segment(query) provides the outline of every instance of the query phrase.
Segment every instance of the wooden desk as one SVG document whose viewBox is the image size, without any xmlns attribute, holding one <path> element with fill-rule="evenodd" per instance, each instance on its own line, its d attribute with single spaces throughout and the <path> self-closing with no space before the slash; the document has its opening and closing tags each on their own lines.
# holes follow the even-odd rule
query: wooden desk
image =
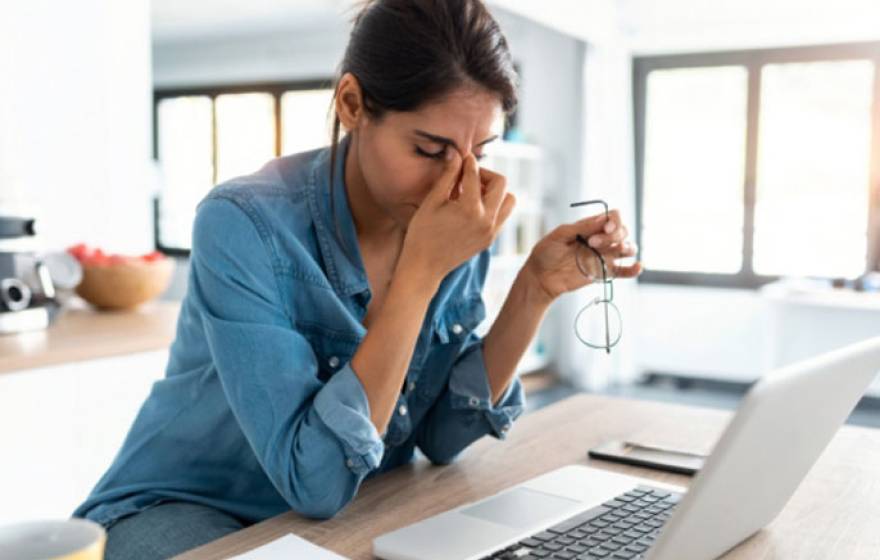
<svg viewBox="0 0 880 560">
<path fill-rule="evenodd" d="M 371 540 L 378 535 L 452 508 L 490 495 L 542 473 L 568 464 L 579 463 L 686 486 L 691 478 L 586 459 L 586 449 L 610 438 L 628 438 L 644 443 L 679 445 L 706 452 L 714 443 L 731 415 L 719 411 L 649 402 L 578 395 L 521 418 L 503 443 L 486 437 L 470 448 L 454 465 L 436 468 L 423 461 L 404 466 L 364 483 L 356 499 L 334 519 L 318 523 L 288 512 L 178 556 L 179 560 L 218 559 L 239 554 L 291 532 L 354 560 L 371 559 Z M 781 514 L 767 527 L 723 557 L 727 559 L 880 559 L 880 533 L 877 529 L 880 507 L 880 431 L 847 426 L 842 428 Z"/>
<path fill-rule="evenodd" d="M 173 339 L 180 307 L 180 302 L 152 301 L 133 311 L 95 311 L 83 302 L 75 303 L 73 307 L 65 310 L 47 329 L 0 336 L 0 374 L 26 369 L 42 367 L 64 363 L 167 348 Z"/>
</svg>

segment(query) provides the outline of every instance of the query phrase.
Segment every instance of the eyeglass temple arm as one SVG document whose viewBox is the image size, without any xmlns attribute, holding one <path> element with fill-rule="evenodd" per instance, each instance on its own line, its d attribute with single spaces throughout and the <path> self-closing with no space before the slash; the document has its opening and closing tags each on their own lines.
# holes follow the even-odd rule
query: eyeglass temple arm
<svg viewBox="0 0 880 560">
<path fill-rule="evenodd" d="M 599 199 L 590 200 L 572 203 L 571 202 L 570 207 L 577 207 L 596 204 L 600 204 L 604 207 L 604 211 L 607 217 L 609 211 L 607 203 L 603 200 Z"/>
</svg>

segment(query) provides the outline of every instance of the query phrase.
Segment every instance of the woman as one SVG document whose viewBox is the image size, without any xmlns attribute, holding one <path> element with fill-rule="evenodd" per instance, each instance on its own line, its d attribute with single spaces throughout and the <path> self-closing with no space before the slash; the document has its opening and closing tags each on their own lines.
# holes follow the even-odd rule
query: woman
<svg viewBox="0 0 880 560">
<path fill-rule="evenodd" d="M 434 464 L 447 464 L 472 442 L 487 434 L 502 440 L 523 408 L 523 392 L 513 372 L 552 300 L 588 283 L 575 264 L 573 242 L 578 233 L 605 255 L 616 277 L 634 277 L 640 268 L 613 265 L 615 259 L 634 255 L 617 212 L 558 227 L 536 245 L 512 287 L 498 319 L 483 340 L 472 331 L 486 314 L 480 293 L 487 272 L 489 247 L 515 205 L 502 176 L 478 166 L 485 145 L 494 140 L 490 124 L 515 106 L 515 76 L 505 39 L 480 0 L 377 0 L 366 5 L 355 21 L 334 94 L 335 123 L 331 147 L 273 160 L 258 172 L 215 187 L 199 205 L 194 225 L 190 277 L 165 378 L 154 385 L 113 464 L 74 515 L 91 518 L 108 528 L 107 559 L 167 557 L 290 509 L 308 517 L 330 518 L 352 500 L 364 479 L 411 461 L 416 447 Z"/>
</svg>

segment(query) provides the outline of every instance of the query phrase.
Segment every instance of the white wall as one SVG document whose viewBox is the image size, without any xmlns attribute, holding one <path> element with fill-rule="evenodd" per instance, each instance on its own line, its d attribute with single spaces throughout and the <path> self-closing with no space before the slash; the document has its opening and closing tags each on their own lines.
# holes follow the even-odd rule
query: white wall
<svg viewBox="0 0 880 560">
<path fill-rule="evenodd" d="M 348 28 L 342 19 L 316 29 L 296 29 L 292 20 L 290 30 L 280 30 L 253 36 L 244 35 L 218 38 L 212 37 L 194 40 L 157 41 L 153 48 L 153 81 L 157 88 L 207 85 L 283 81 L 332 77 L 342 57 L 347 42 Z"/>
<path fill-rule="evenodd" d="M 775 47 L 846 42 L 869 41 L 880 39 L 880 2 L 874 0 L 664 0 L 620 0 L 621 16 L 621 27 L 634 53 L 655 53 Z"/>
<path fill-rule="evenodd" d="M 77 241 L 96 243 L 113 250 L 146 251 L 152 247 L 150 192 L 151 100 L 149 12 L 147 0 L 85 0 L 78 2 L 57 2 L 49 0 L 30 0 L 26 2 L 4 2 L 0 23 L 0 162 L 0 212 L 33 212 L 38 218 L 44 248 L 62 248 Z"/>
<path fill-rule="evenodd" d="M 563 34 L 589 43 L 595 46 L 616 42 L 619 35 L 618 14 L 618 0 L 545 0 L 539 3 L 532 0 L 487 0 L 490 5 L 540 24 Z"/>
</svg>

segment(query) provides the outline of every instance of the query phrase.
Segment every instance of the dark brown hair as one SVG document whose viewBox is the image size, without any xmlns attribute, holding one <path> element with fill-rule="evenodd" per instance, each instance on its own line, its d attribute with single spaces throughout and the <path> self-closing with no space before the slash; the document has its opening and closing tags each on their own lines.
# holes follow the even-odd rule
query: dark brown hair
<svg viewBox="0 0 880 560">
<path fill-rule="evenodd" d="M 503 111 L 509 115 L 516 107 L 517 77 L 507 42 L 498 25 L 481 0 L 371 0 L 365 2 L 354 20 L 347 48 L 338 69 L 336 83 L 346 73 L 350 73 L 357 79 L 361 89 L 364 109 L 371 118 L 379 120 L 388 111 L 414 111 L 462 86 L 475 85 L 499 96 Z M 330 179 L 333 184 L 340 129 L 340 118 L 334 114 L 331 140 Z M 331 209 L 333 203 L 331 187 Z"/>
</svg>

